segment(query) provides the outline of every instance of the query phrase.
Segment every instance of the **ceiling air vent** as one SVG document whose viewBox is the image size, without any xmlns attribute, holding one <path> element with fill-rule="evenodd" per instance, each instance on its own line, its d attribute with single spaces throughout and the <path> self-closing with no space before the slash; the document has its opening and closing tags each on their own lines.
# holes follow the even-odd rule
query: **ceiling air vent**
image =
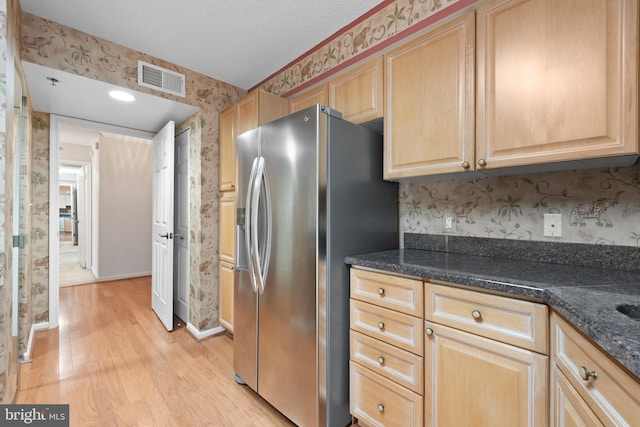
<svg viewBox="0 0 640 427">
<path fill-rule="evenodd" d="M 138 84 L 142 86 L 158 90 L 180 96 L 185 98 L 185 75 L 147 63 L 138 60 Z"/>
</svg>

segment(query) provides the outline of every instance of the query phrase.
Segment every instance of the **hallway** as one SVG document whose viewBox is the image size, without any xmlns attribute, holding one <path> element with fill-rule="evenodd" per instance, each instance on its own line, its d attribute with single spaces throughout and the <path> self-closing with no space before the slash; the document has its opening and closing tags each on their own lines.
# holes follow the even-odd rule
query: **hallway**
<svg viewBox="0 0 640 427">
<path fill-rule="evenodd" d="M 232 364 L 232 340 L 224 335 L 196 342 L 183 326 L 168 334 L 151 308 L 151 277 L 132 279 L 62 288 L 60 292 L 60 326 L 56 329 L 38 332 L 35 341 L 32 362 L 21 365 L 18 392 L 14 403 L 70 404 L 70 426 L 288 426 L 292 424 L 249 389 L 234 382 Z"/>
<path fill-rule="evenodd" d="M 86 269 L 82 268 L 78 261 L 78 246 L 72 244 L 71 233 L 60 232 L 59 243 L 59 287 L 73 286 L 83 284 L 92 283 L 96 281 L 90 269 Z"/>
</svg>

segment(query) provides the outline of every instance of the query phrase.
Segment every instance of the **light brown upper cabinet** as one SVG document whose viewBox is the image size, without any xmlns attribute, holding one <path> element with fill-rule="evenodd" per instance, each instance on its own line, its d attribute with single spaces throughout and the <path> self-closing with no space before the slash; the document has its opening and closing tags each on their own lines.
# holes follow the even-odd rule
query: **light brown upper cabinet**
<svg viewBox="0 0 640 427">
<path fill-rule="evenodd" d="M 236 105 L 234 104 L 221 111 L 219 117 L 219 183 L 220 191 L 231 191 L 235 190 L 235 160 L 236 114 Z"/>
<path fill-rule="evenodd" d="M 383 57 L 379 56 L 329 81 L 329 106 L 341 113 L 344 119 L 355 123 L 363 123 L 383 117 Z"/>
<path fill-rule="evenodd" d="M 295 112 L 316 104 L 320 104 L 327 106 L 329 101 L 328 88 L 328 84 L 325 83 L 315 88 L 301 94 L 295 96 L 289 99 L 289 108 L 291 113 Z"/>
<path fill-rule="evenodd" d="M 237 136 L 247 131 L 284 116 L 288 113 L 288 100 L 261 90 L 257 90 L 248 94 L 233 105 L 220 112 L 219 118 L 220 122 L 220 162 L 219 171 L 220 191 L 235 191 L 235 186 L 236 161 L 235 140 Z"/>
<path fill-rule="evenodd" d="M 237 135 L 256 128 L 261 125 L 282 117 L 288 114 L 288 101 L 285 99 L 262 90 L 256 90 L 245 96 L 237 102 Z"/>
<path fill-rule="evenodd" d="M 384 103 L 384 179 L 394 179 L 463 171 L 472 167 L 474 160 L 474 64 L 475 29 L 474 13 L 469 13 L 385 54 Z"/>
<path fill-rule="evenodd" d="M 477 8 L 477 98 L 476 169 L 525 165 L 638 153 L 638 0 L 496 0 Z"/>
</svg>

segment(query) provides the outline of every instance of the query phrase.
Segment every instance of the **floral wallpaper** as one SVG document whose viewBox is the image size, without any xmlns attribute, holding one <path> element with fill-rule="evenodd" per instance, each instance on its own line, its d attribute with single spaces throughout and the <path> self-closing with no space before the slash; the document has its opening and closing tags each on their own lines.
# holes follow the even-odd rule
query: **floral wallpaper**
<svg viewBox="0 0 640 427">
<path fill-rule="evenodd" d="M 49 114 L 34 112 L 32 116 L 32 163 L 31 186 L 32 207 L 31 218 L 31 233 L 30 237 L 32 261 L 31 294 L 31 311 L 31 323 L 47 322 L 49 318 L 49 295 L 48 291 L 49 271 L 49 255 L 48 251 L 49 239 L 49 137 L 50 119 Z"/>
<path fill-rule="evenodd" d="M 13 230 L 14 178 L 16 154 L 16 130 L 14 124 L 19 122 L 20 116 L 13 108 L 6 108 L 16 104 L 14 89 L 14 65 L 21 69 L 19 52 L 20 14 L 18 0 L 0 0 L 0 172 L 0 231 L 0 240 L 3 244 L 0 253 L 0 402 L 12 402 L 17 388 L 18 364 L 17 357 L 18 353 L 17 342 L 12 335 L 13 290 L 24 278 L 19 278 L 19 283 L 13 282 Z M 26 171 L 20 168 L 19 186 L 22 190 L 26 184 L 23 180 Z M 20 263 L 26 260 L 18 258 L 19 269 L 26 266 Z M 20 211 L 24 212 L 25 205 L 20 204 Z"/>
<path fill-rule="evenodd" d="M 632 167 L 574 171 L 515 176 L 491 177 L 468 180 L 452 180 L 400 184 L 399 193 L 400 232 L 444 234 L 510 239 L 546 241 L 558 241 L 570 243 L 603 244 L 640 247 L 640 162 Z M 544 213 L 562 214 L 562 237 L 544 237 L 543 232 Z M 452 217 L 453 229 L 445 229 L 445 217 Z"/>
<path fill-rule="evenodd" d="M 190 292 L 191 296 L 190 321 L 200 332 L 218 326 L 218 268 L 217 264 L 218 252 L 217 230 L 218 222 L 218 112 L 231 104 L 244 95 L 246 91 L 209 77 L 116 44 L 42 18 L 24 13 L 22 20 L 22 60 L 79 75 L 199 107 L 201 111 L 189 120 L 192 127 L 190 157 L 190 185 L 191 237 Z M 186 75 L 186 97 L 183 98 L 137 85 L 137 63 L 139 59 Z M 34 174 L 48 175 L 48 170 L 34 165 Z M 43 235 L 36 245 L 46 248 L 47 237 Z M 48 280 L 42 282 L 43 296 L 48 290 Z M 49 316 L 38 309 L 42 316 Z M 34 317 L 36 312 L 34 302 Z"/>
<path fill-rule="evenodd" d="M 389 2 L 385 6 L 354 26 L 347 28 L 320 48 L 303 57 L 298 61 L 260 85 L 264 90 L 279 95 L 284 95 L 302 84 L 321 76 L 336 67 L 372 48 L 397 36 L 404 31 L 421 23 L 424 24 L 426 19 L 447 8 L 459 2 L 461 0 L 397 0 Z M 471 3 L 467 0 L 463 3 Z"/>
</svg>

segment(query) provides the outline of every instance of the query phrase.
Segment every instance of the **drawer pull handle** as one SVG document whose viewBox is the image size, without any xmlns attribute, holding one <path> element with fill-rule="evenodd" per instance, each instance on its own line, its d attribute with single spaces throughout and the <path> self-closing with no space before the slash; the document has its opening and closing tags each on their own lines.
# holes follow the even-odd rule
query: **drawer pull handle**
<svg viewBox="0 0 640 427">
<path fill-rule="evenodd" d="M 385 326 L 384 322 L 381 321 L 377 323 L 379 324 L 377 325 L 380 330 L 382 330 L 386 327 Z"/>
<path fill-rule="evenodd" d="M 432 328 L 426 328 L 425 331 L 426 335 L 431 336 L 432 336 L 434 332 Z"/>
<path fill-rule="evenodd" d="M 473 310 L 471 313 L 472 317 L 477 320 L 479 320 L 483 317 L 482 316 L 481 312 L 477 310 Z"/>
<path fill-rule="evenodd" d="M 381 355 L 378 359 L 378 361 L 380 365 L 384 365 L 385 363 L 385 358 L 382 356 Z"/>
<path fill-rule="evenodd" d="M 586 367 L 582 366 L 579 368 L 581 378 L 585 381 L 589 381 L 589 378 L 597 379 L 598 375 L 596 371 L 589 371 Z"/>
<path fill-rule="evenodd" d="M 384 410 L 384 405 L 383 403 L 379 403 L 377 406 L 377 408 L 379 412 L 383 412 Z"/>
<path fill-rule="evenodd" d="M 465 169 L 469 169 L 470 165 L 468 161 L 464 161 L 462 164 L 462 167 Z"/>
<path fill-rule="evenodd" d="M 487 163 L 485 159 L 479 159 L 478 161 L 478 165 L 483 167 L 487 165 Z"/>
<path fill-rule="evenodd" d="M 384 296 L 385 292 L 385 289 L 383 288 L 378 288 L 378 293 L 380 296 Z"/>
</svg>

